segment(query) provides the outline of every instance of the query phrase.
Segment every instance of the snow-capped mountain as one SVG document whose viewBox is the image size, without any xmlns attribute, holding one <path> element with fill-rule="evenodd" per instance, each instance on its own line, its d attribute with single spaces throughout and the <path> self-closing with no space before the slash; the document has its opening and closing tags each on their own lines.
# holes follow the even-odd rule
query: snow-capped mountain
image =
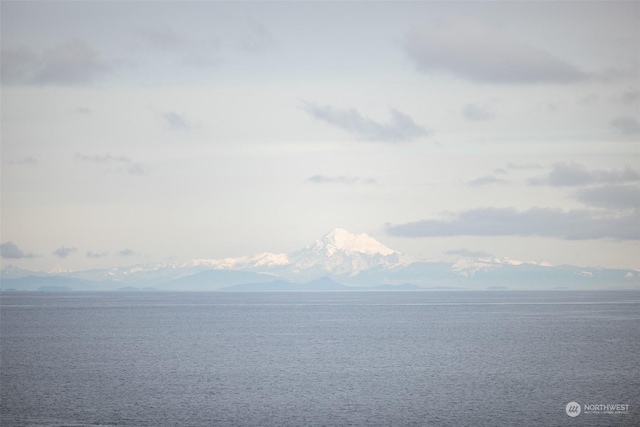
<svg viewBox="0 0 640 427">
<path fill-rule="evenodd" d="M 336 228 L 312 244 L 289 255 L 290 262 L 286 267 L 286 271 L 297 275 L 305 273 L 312 276 L 322 273 L 326 274 L 354 276 L 362 271 L 376 267 L 390 269 L 409 264 L 413 261 L 408 257 L 383 245 L 366 234 L 352 234 L 342 228 Z"/>
<path fill-rule="evenodd" d="M 410 263 L 413 259 L 389 248 L 366 234 L 353 234 L 341 228 L 335 228 L 314 243 L 290 254 L 263 253 L 250 257 L 227 258 L 221 259 L 199 259 L 181 263 L 180 268 L 206 268 L 216 270 L 237 270 L 270 273 L 289 278 L 316 278 L 322 275 L 342 275 L 353 276 L 364 270 L 376 267 L 385 268 L 393 268 Z"/>
<path fill-rule="evenodd" d="M 412 259 L 389 248 L 366 234 L 353 234 L 341 228 L 335 228 L 320 239 L 304 248 L 289 254 L 264 252 L 253 256 L 215 259 L 197 259 L 174 263 L 150 263 L 106 269 L 71 272 L 50 272 L 51 274 L 87 280 L 109 280 L 121 282 L 130 282 L 166 279 L 174 279 L 208 270 L 237 271 L 246 271 L 267 274 L 297 280 L 308 280 L 327 275 L 342 276 L 353 276 L 364 270 L 376 267 L 386 269 L 393 268 L 411 263 Z M 26 270 L 17 272 L 16 268 L 3 269 L 4 278 L 26 276 Z"/>
<path fill-rule="evenodd" d="M 593 289 L 638 288 L 640 281 L 640 271 L 566 266 L 551 266 L 545 263 L 525 262 L 504 258 L 461 258 L 454 263 L 417 261 L 386 246 L 366 234 L 353 234 L 343 229 L 336 228 L 306 247 L 288 254 L 262 253 L 252 256 L 217 259 L 196 259 L 184 262 L 170 263 L 144 264 L 106 269 L 71 272 L 33 272 L 9 266 L 0 271 L 2 289 L 36 290 L 41 287 L 67 285 L 76 290 L 89 290 L 150 287 L 165 290 L 215 290 L 229 286 L 277 281 L 284 283 L 311 283 L 323 277 L 329 277 L 341 284 L 365 287 L 384 285 L 421 286 L 428 289 L 446 288 L 465 289 L 490 288 L 498 285 L 512 289 L 544 289 L 567 288 Z"/>
<path fill-rule="evenodd" d="M 390 249 L 366 234 L 352 234 L 341 228 L 335 228 L 313 244 L 302 250 L 307 251 L 311 250 L 314 253 L 326 257 L 330 257 L 339 252 L 346 254 L 364 254 L 372 256 L 379 255 L 387 256 L 394 254 L 398 254 L 398 252 Z"/>
</svg>

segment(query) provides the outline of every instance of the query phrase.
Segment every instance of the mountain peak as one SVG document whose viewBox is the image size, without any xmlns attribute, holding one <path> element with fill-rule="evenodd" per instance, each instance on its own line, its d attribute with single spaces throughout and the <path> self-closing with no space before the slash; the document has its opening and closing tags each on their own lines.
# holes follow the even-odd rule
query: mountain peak
<svg viewBox="0 0 640 427">
<path fill-rule="evenodd" d="M 361 253 L 369 255 L 389 255 L 397 253 L 366 234 L 353 234 L 342 228 L 335 228 L 328 233 L 315 243 L 312 247 L 315 250 L 324 252 L 329 256 L 333 255 L 336 251 L 347 253 Z"/>
</svg>

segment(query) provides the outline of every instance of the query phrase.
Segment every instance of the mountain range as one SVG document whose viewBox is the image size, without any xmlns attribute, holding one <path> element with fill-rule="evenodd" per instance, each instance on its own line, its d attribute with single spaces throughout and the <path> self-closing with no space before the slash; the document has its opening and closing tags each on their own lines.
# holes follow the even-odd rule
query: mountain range
<svg viewBox="0 0 640 427">
<path fill-rule="evenodd" d="M 579 267 L 567 265 L 551 266 L 546 264 L 493 258 L 462 258 L 453 263 L 419 261 L 389 248 L 366 234 L 353 234 L 343 229 L 336 228 L 309 246 L 288 254 L 263 253 L 249 257 L 214 259 L 199 259 L 173 264 L 144 264 L 106 269 L 49 273 L 29 271 L 12 266 L 0 269 L 0 289 L 6 290 L 136 290 L 193 291 L 226 290 L 230 291 L 359 290 L 424 290 L 447 289 L 477 290 L 492 289 L 592 289 L 638 289 L 640 284 L 640 272 L 635 270 Z"/>
</svg>

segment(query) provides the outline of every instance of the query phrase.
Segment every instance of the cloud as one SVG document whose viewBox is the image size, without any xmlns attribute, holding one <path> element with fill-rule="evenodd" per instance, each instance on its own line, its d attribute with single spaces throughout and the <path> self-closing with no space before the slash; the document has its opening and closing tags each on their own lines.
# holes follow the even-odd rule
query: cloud
<svg viewBox="0 0 640 427">
<path fill-rule="evenodd" d="M 397 225 L 387 224 L 387 233 L 394 236 L 410 237 L 486 236 L 533 236 L 550 237 L 569 240 L 606 239 L 631 240 L 640 240 L 640 210 L 636 210 L 629 214 L 621 216 L 601 216 L 596 212 L 589 210 L 576 210 L 566 211 L 548 208 L 534 208 L 524 211 L 518 211 L 513 208 L 480 208 L 460 212 L 447 219 L 437 220 L 424 220 Z"/>
<path fill-rule="evenodd" d="M 407 34 L 404 41 L 405 52 L 418 70 L 426 73 L 435 72 L 447 72 L 462 78 L 480 82 L 499 83 L 565 83 L 578 81 L 584 78 L 585 74 L 575 67 L 555 57 L 544 51 L 517 41 L 505 34 L 500 34 L 477 22 L 470 20 L 461 20 L 441 25 L 419 27 Z"/>
<path fill-rule="evenodd" d="M 131 160 L 123 156 L 112 156 L 111 154 L 99 155 L 86 155 L 78 153 L 75 158 L 78 160 L 97 163 L 107 163 L 116 162 L 129 163 Z"/>
<path fill-rule="evenodd" d="M 596 74 L 592 75 L 594 81 L 598 82 L 609 83 L 617 81 L 626 80 L 630 80 L 637 83 L 638 72 L 637 68 L 633 66 L 625 68 L 617 68 L 611 67 L 607 68 Z"/>
<path fill-rule="evenodd" d="M 10 241 L 0 244 L 0 257 L 7 259 L 14 259 L 33 258 L 36 256 L 31 253 L 27 253 L 22 250 L 16 245 Z"/>
<path fill-rule="evenodd" d="M 220 65 L 221 60 L 211 56 L 210 54 L 197 51 L 191 51 L 185 53 L 181 59 L 180 63 L 187 66 L 197 68 L 206 68 Z"/>
<path fill-rule="evenodd" d="M 74 113 L 85 115 L 89 115 L 93 113 L 93 112 L 90 108 L 86 107 L 78 107 L 73 110 Z"/>
<path fill-rule="evenodd" d="M 73 247 L 66 247 L 62 246 L 52 252 L 54 255 L 60 258 L 65 258 L 77 251 L 77 248 Z"/>
<path fill-rule="evenodd" d="M 358 183 L 367 184 L 376 184 L 377 182 L 375 179 L 369 178 L 338 176 L 333 177 L 321 175 L 313 175 L 307 179 L 307 182 L 315 183 L 320 184 L 345 184 L 350 185 Z"/>
<path fill-rule="evenodd" d="M 71 85 L 91 82 L 111 72 L 111 66 L 101 58 L 99 51 L 81 40 L 73 40 L 39 54 L 26 47 L 8 48 L 2 50 L 2 82 L 10 84 L 40 84 L 44 85 L 53 84 Z"/>
<path fill-rule="evenodd" d="M 147 47 L 163 50 L 169 50 L 180 49 L 185 45 L 186 40 L 182 35 L 178 35 L 170 26 L 163 26 L 161 27 L 151 28 L 147 28 L 139 30 L 137 36 L 142 39 Z"/>
<path fill-rule="evenodd" d="M 495 115 L 491 110 L 486 107 L 479 106 L 475 104 L 469 104 L 464 107 L 462 112 L 462 116 L 466 119 L 472 121 L 487 121 L 493 119 Z"/>
<path fill-rule="evenodd" d="M 125 173 L 133 175 L 142 175 L 146 172 L 141 165 L 134 162 L 129 158 L 122 156 L 112 156 L 111 154 L 97 155 L 88 155 L 77 153 L 76 156 L 76 161 L 103 164 L 108 166 L 106 172 L 112 172 Z"/>
<path fill-rule="evenodd" d="M 240 37 L 240 47 L 244 50 L 249 52 L 258 53 L 263 52 L 277 45 L 272 35 L 264 25 L 256 21 L 248 21 L 245 26 Z"/>
<path fill-rule="evenodd" d="M 609 126 L 618 131 L 619 133 L 627 135 L 640 133 L 640 122 L 636 118 L 630 117 L 618 117 L 613 119 L 609 122 Z"/>
<path fill-rule="evenodd" d="M 125 170 L 127 174 L 135 175 L 144 175 L 146 172 L 143 167 L 139 164 L 135 163 L 131 163 L 127 165 L 126 166 Z"/>
<path fill-rule="evenodd" d="M 97 253 L 90 251 L 89 250 L 86 254 L 87 257 L 96 259 L 101 258 L 108 256 L 108 254 L 107 252 L 101 253 Z"/>
<path fill-rule="evenodd" d="M 163 119 L 170 129 L 174 130 L 183 131 L 189 131 L 193 126 L 185 117 L 176 113 L 177 112 L 169 111 L 161 114 Z"/>
<path fill-rule="evenodd" d="M 601 187 L 583 189 L 577 192 L 574 196 L 576 199 L 590 206 L 612 209 L 626 210 L 629 209 L 640 209 L 640 187 L 629 185 L 606 185 Z"/>
<path fill-rule="evenodd" d="M 516 164 L 512 162 L 508 162 L 506 167 L 508 168 L 506 169 L 517 170 L 525 170 L 540 169 L 544 168 L 541 165 L 533 163 L 521 164 Z"/>
<path fill-rule="evenodd" d="M 127 248 L 128 249 L 124 249 L 117 252 L 117 255 L 122 256 L 130 256 L 135 254 L 136 253 L 132 250 Z"/>
<path fill-rule="evenodd" d="M 508 174 L 512 170 L 529 170 L 542 169 L 543 166 L 533 163 L 521 164 L 517 164 L 512 162 L 508 162 L 505 168 L 499 168 L 494 171 L 497 174 Z"/>
<path fill-rule="evenodd" d="M 543 177 L 533 178 L 529 180 L 529 185 L 547 185 L 559 187 L 562 186 L 579 186 L 593 184 L 612 184 L 637 181 L 640 180 L 640 175 L 637 171 L 627 168 L 620 170 L 615 169 L 609 170 L 605 170 L 597 169 L 591 170 L 582 165 L 574 163 L 556 163 L 549 174 Z"/>
<path fill-rule="evenodd" d="M 600 102 L 600 96 L 599 96 L 595 94 L 590 94 L 580 98 L 578 101 L 579 104 L 586 106 L 590 106 L 592 105 Z"/>
<path fill-rule="evenodd" d="M 458 255 L 462 257 L 473 258 L 484 258 L 491 257 L 491 254 L 483 251 L 475 251 L 469 250 L 465 248 L 461 248 L 463 249 L 451 250 L 445 252 L 446 255 Z"/>
<path fill-rule="evenodd" d="M 138 30 L 135 35 L 142 42 L 140 47 L 144 48 L 144 52 L 154 51 L 173 58 L 176 64 L 196 68 L 205 68 L 219 65 L 221 61 L 212 55 L 212 51 L 219 47 L 219 42 L 213 39 L 208 35 L 205 42 L 199 42 L 196 40 L 192 40 L 183 34 L 177 32 L 170 26 L 165 25 L 163 26 L 151 27 Z"/>
<path fill-rule="evenodd" d="M 508 181 L 503 179 L 501 179 L 491 175 L 485 175 L 487 176 L 480 177 L 475 179 L 468 182 L 469 185 L 477 187 L 480 186 L 494 184 L 504 184 L 508 183 Z"/>
<path fill-rule="evenodd" d="M 0 71 L 0 76 L 4 84 L 24 83 L 33 78 L 33 75 L 39 66 L 40 60 L 37 54 L 27 47 L 21 46 L 22 47 L 4 48 L 1 50 Z"/>
<path fill-rule="evenodd" d="M 414 122 L 410 116 L 406 115 L 395 109 L 390 109 L 391 115 L 391 119 L 389 123 L 385 124 L 381 124 L 361 115 L 356 109 L 340 109 L 325 105 L 320 105 L 303 101 L 301 108 L 313 118 L 327 123 L 333 126 L 344 130 L 354 135 L 363 140 L 389 142 L 394 142 L 409 141 L 413 139 L 430 135 L 432 133 Z"/>
<path fill-rule="evenodd" d="M 612 100 L 614 102 L 630 105 L 640 102 L 640 90 L 629 90 L 616 97 L 613 97 Z"/>
<path fill-rule="evenodd" d="M 47 51 L 43 55 L 42 65 L 34 78 L 35 82 L 44 84 L 53 83 L 71 84 L 78 83 L 85 83 L 93 80 L 109 72 L 111 68 L 102 60 L 98 51 L 84 42 L 77 40 L 73 40 L 57 48 Z"/>
<path fill-rule="evenodd" d="M 355 184 L 358 179 L 354 177 L 339 176 L 333 177 L 326 176 L 320 175 L 315 175 L 308 178 L 307 181 L 309 182 L 323 184 L 329 183 L 330 184 L 336 183 L 343 184 Z"/>
<path fill-rule="evenodd" d="M 19 159 L 13 160 L 11 160 L 7 163 L 10 165 L 33 165 L 37 164 L 37 160 L 33 157 L 24 157 Z"/>
</svg>

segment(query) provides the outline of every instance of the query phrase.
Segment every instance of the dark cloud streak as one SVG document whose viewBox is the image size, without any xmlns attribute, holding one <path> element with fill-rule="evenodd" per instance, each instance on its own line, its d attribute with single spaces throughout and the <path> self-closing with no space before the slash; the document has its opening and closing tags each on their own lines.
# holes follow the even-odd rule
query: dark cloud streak
<svg viewBox="0 0 640 427">
<path fill-rule="evenodd" d="M 74 108 L 73 112 L 83 115 L 91 115 L 93 112 L 90 108 L 86 107 L 79 107 L 75 109 Z"/>
<path fill-rule="evenodd" d="M 637 171 L 627 168 L 620 170 L 613 169 L 609 170 L 595 169 L 591 170 L 582 165 L 574 163 L 555 163 L 550 173 L 542 177 L 528 179 L 530 185 L 548 185 L 557 187 L 568 186 L 581 186 L 593 184 L 615 184 L 639 181 L 640 175 Z"/>
<path fill-rule="evenodd" d="M 181 35 L 177 34 L 170 26 L 164 26 L 163 27 L 147 28 L 139 30 L 138 35 L 148 47 L 163 50 L 167 50 L 182 49 L 186 43 L 186 39 Z"/>
<path fill-rule="evenodd" d="M 107 172 L 112 171 L 134 175 L 141 175 L 145 174 L 144 168 L 139 164 L 124 156 L 112 156 L 111 154 L 95 155 L 88 155 L 80 153 L 76 153 L 76 161 L 101 164 L 107 165 L 111 169 L 107 169 Z"/>
<path fill-rule="evenodd" d="M 168 125 L 170 129 L 174 130 L 183 131 L 189 131 L 192 127 L 192 126 L 185 117 L 176 113 L 176 112 L 170 111 L 162 113 L 162 117 L 167 125 Z"/>
<path fill-rule="evenodd" d="M 611 101 L 614 102 L 628 105 L 632 105 L 640 102 L 640 90 L 630 90 L 624 92 L 620 95 L 612 98 Z"/>
<path fill-rule="evenodd" d="M 15 160 L 11 160 L 7 163 L 10 165 L 34 165 L 38 163 L 36 159 L 33 157 L 25 157 Z"/>
<path fill-rule="evenodd" d="M 447 72 L 473 81 L 506 84 L 537 83 L 567 83 L 579 81 L 585 78 L 585 74 L 575 67 L 555 57 L 544 51 L 506 37 L 477 22 L 469 20 L 463 20 L 429 27 L 425 26 L 408 33 L 404 41 L 404 48 L 407 55 L 414 63 L 418 70 L 426 73 L 435 72 Z"/>
<path fill-rule="evenodd" d="M 51 253 L 57 257 L 60 258 L 65 258 L 69 256 L 73 253 L 77 251 L 77 248 L 73 247 L 67 247 L 61 246 Z"/>
<path fill-rule="evenodd" d="M 342 109 L 336 108 L 326 105 L 320 105 L 303 101 L 301 108 L 308 114 L 315 119 L 319 120 L 348 132 L 363 140 L 386 142 L 398 142 L 409 141 L 421 137 L 429 136 L 432 132 L 415 123 L 411 117 L 395 109 L 391 109 L 391 118 L 390 122 L 386 124 L 382 124 L 363 116 L 355 109 Z"/>
<path fill-rule="evenodd" d="M 496 184 L 504 184 L 508 183 L 508 181 L 503 179 L 501 179 L 491 175 L 486 175 L 488 176 L 483 176 L 475 179 L 468 182 L 469 185 L 476 187 L 487 185 Z"/>
<path fill-rule="evenodd" d="M 479 106 L 475 104 L 469 104 L 464 107 L 462 112 L 462 116 L 466 119 L 472 121 L 487 121 L 493 119 L 495 116 L 493 112 L 487 107 Z"/>
<path fill-rule="evenodd" d="M 18 84 L 28 82 L 33 79 L 33 75 L 39 67 L 40 60 L 37 54 L 30 49 L 24 46 L 19 47 L 5 48 L 1 49 L 0 72 L 0 76 L 3 84 Z"/>
<path fill-rule="evenodd" d="M 397 225 L 387 225 L 387 233 L 394 236 L 409 237 L 487 236 L 531 236 L 550 237 L 569 240 L 603 239 L 634 240 L 640 239 L 640 210 L 621 216 L 601 216 L 596 212 L 589 210 L 576 210 L 566 211 L 548 208 L 534 208 L 524 211 L 518 211 L 512 208 L 481 208 L 461 212 L 448 219 L 440 220 L 425 220 Z"/>
<path fill-rule="evenodd" d="M 108 253 L 106 252 L 102 253 L 98 253 L 90 251 L 89 250 L 86 254 L 86 256 L 90 258 L 97 259 L 102 258 L 108 256 Z"/>
<path fill-rule="evenodd" d="M 9 241 L 4 243 L 0 244 L 0 257 L 7 259 L 17 259 L 30 258 L 34 258 L 35 256 L 34 254 L 25 252 L 12 242 Z"/>
<path fill-rule="evenodd" d="M 583 189 L 575 194 L 575 198 L 586 205 L 610 209 L 626 210 L 631 209 L 640 209 L 640 187 L 629 185 L 606 185 L 601 187 Z"/>
<path fill-rule="evenodd" d="M 92 82 L 112 72 L 112 66 L 102 58 L 99 51 L 81 40 L 72 40 L 64 44 L 39 54 L 26 47 L 2 49 L 2 82 L 8 84 L 73 85 Z"/>
<path fill-rule="evenodd" d="M 261 23 L 256 21 L 249 21 L 245 26 L 240 38 L 240 46 L 243 50 L 254 53 L 260 53 L 276 46 L 277 45 L 273 36 L 269 30 Z"/>
<path fill-rule="evenodd" d="M 636 118 L 632 117 L 618 117 L 610 120 L 609 126 L 624 135 L 632 135 L 640 133 L 640 122 Z"/>
</svg>

